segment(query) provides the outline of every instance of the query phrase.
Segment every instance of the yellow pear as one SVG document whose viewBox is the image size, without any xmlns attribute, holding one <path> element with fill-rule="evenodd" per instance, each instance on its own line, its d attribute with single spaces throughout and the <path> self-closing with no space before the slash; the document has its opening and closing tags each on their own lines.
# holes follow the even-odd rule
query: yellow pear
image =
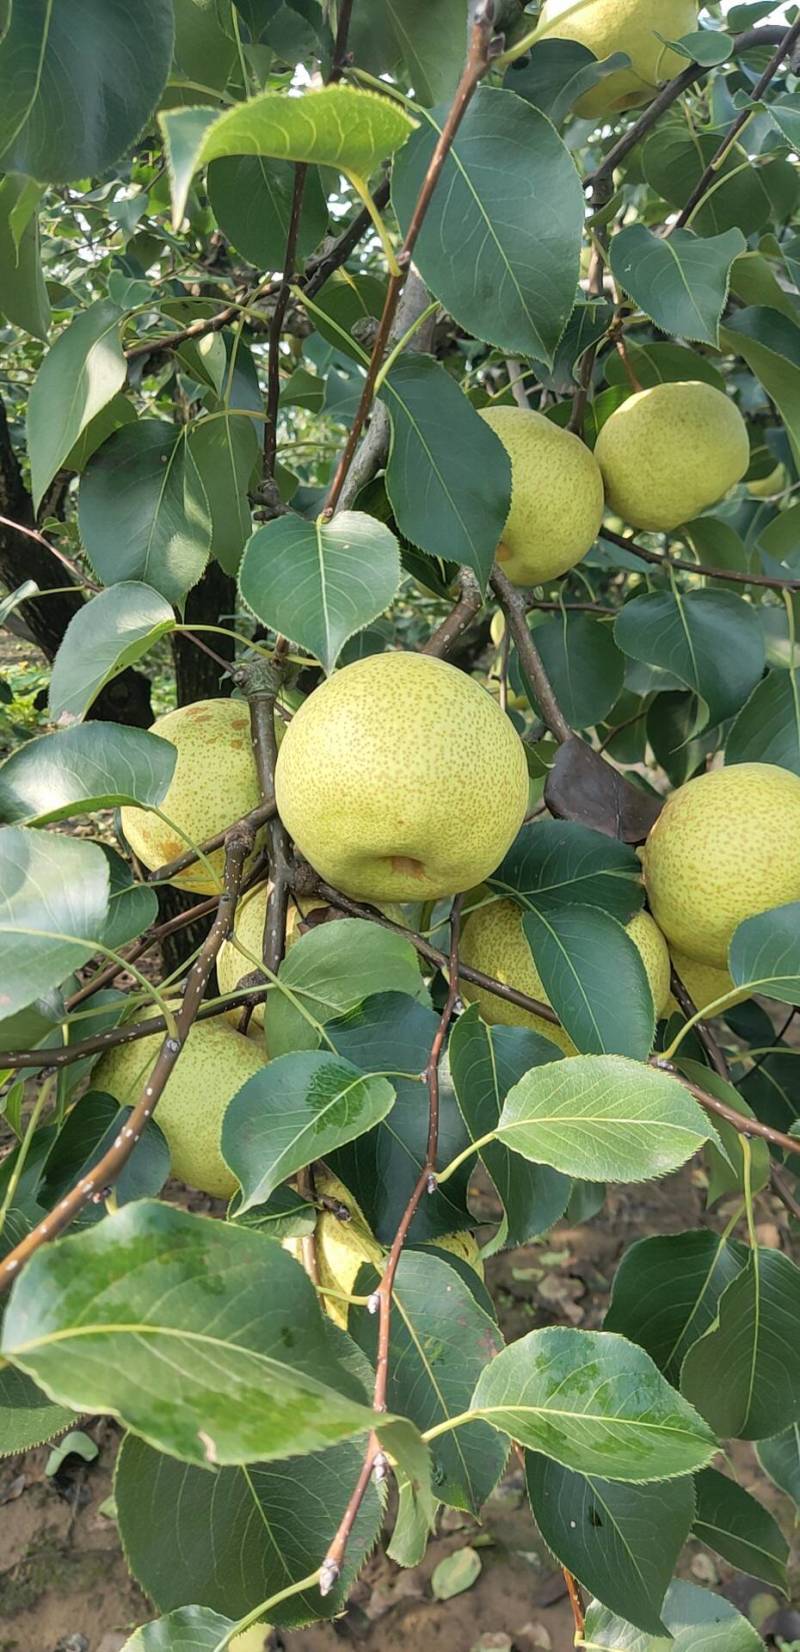
<svg viewBox="0 0 800 1652">
<path fill-rule="evenodd" d="M 234 1637 L 230 1644 L 230 1652 L 264 1652 L 270 1628 L 269 1624 L 263 1622 L 253 1626 Z"/>
<path fill-rule="evenodd" d="M 160 808 L 185 835 L 185 839 L 151 811 L 130 805 L 121 809 L 121 828 L 132 851 L 150 871 L 180 856 L 193 843 L 200 844 L 258 806 L 261 797 L 252 751 L 248 705 L 244 701 L 216 699 L 195 702 L 157 718 L 150 731 L 173 744 L 178 754 L 173 778 Z M 213 873 L 199 861 L 170 880 L 178 887 L 204 895 L 217 893 L 221 888 L 224 854 L 220 848 L 208 857 Z"/>
<path fill-rule="evenodd" d="M 699 962 L 673 948 L 671 959 L 674 968 L 687 990 L 697 1010 L 702 1011 L 710 1005 L 735 990 L 733 981 L 728 970 Z M 682 1011 L 672 995 L 668 1007 L 670 1013 Z M 741 1002 L 751 995 L 746 989 L 737 994 L 736 1002 Z"/>
<path fill-rule="evenodd" d="M 581 42 L 600 60 L 624 51 L 631 59 L 630 67 L 615 70 L 577 101 L 576 113 L 590 120 L 650 102 L 659 86 L 685 69 L 687 60 L 664 44 L 665 40 L 676 39 L 697 29 L 698 0 L 544 0 L 536 39 L 559 38 Z"/>
<path fill-rule="evenodd" d="M 770 908 L 800 900 L 800 777 L 771 764 L 746 763 L 703 774 L 672 793 L 647 839 L 644 858 L 645 881 L 653 914 L 672 947 L 691 958 L 724 970 L 733 933 L 742 921 Z"/>
<path fill-rule="evenodd" d="M 264 1056 L 252 1041 L 242 1036 L 221 1017 L 195 1023 L 157 1105 L 156 1118 L 170 1149 L 172 1173 L 178 1180 L 216 1197 L 230 1197 L 239 1184 L 222 1157 L 220 1143 L 223 1116 L 231 1099 L 249 1078 L 264 1066 Z M 93 1070 L 92 1087 L 113 1096 L 122 1105 L 135 1106 L 163 1041 L 163 1033 L 112 1049 Z M 156 1008 L 147 1014 L 159 1014 Z"/>
<path fill-rule="evenodd" d="M 297 847 L 322 877 L 349 895 L 376 902 L 432 899 L 457 893 L 480 881 L 499 864 L 519 829 L 527 806 L 529 787 L 525 753 L 516 729 L 481 685 L 442 660 L 410 651 L 371 656 L 343 668 L 310 695 L 286 731 L 276 766 L 276 795 L 280 814 Z"/>
<path fill-rule="evenodd" d="M 726 394 L 703 382 L 663 383 L 632 395 L 613 413 L 602 428 L 594 452 L 605 481 L 607 500 L 611 510 L 635 528 L 664 532 L 685 523 L 718 501 L 743 477 L 749 465 L 750 451 L 746 425 L 735 403 Z"/>
<path fill-rule="evenodd" d="M 512 502 L 497 554 L 498 564 L 512 583 L 519 586 L 538 585 L 561 576 L 580 561 L 597 539 L 603 517 L 604 499 L 602 476 L 594 456 L 579 438 L 538 413 L 504 405 L 481 410 L 481 416 L 505 446 L 512 463 Z"/>
<path fill-rule="evenodd" d="M 501 899 L 474 911 L 464 925 L 460 953 L 462 962 L 544 1003 L 549 1002 L 522 927 L 523 911 L 513 900 Z M 481 1016 L 489 1025 L 525 1026 L 544 1036 L 568 1055 L 576 1055 L 576 1046 L 565 1029 L 467 982 L 461 981 L 462 995 L 465 1000 L 477 1003 Z M 670 966 L 666 942 L 650 915 L 640 911 L 625 928 L 641 955 L 650 985 L 657 1018 L 664 1012 L 670 994 Z"/>
</svg>

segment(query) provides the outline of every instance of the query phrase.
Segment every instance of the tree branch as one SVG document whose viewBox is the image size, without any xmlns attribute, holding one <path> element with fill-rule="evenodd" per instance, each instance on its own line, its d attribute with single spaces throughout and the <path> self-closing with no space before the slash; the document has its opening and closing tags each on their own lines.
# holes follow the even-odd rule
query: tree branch
<svg viewBox="0 0 800 1652">
<path fill-rule="evenodd" d="M 483 597 L 475 575 L 468 568 L 462 568 L 458 574 L 459 598 L 449 614 L 420 649 L 421 653 L 437 657 L 444 657 L 458 638 L 480 611 L 483 603 Z"/>
<path fill-rule="evenodd" d="M 169 882 L 179 873 L 195 863 L 201 854 L 208 855 L 223 846 L 230 828 L 226 828 L 206 840 L 196 848 L 188 850 L 173 860 L 148 873 L 147 883 Z M 268 796 L 265 801 L 243 818 L 243 823 L 251 828 L 255 832 L 275 816 L 275 802 L 273 796 Z"/>
<path fill-rule="evenodd" d="M 263 475 L 266 480 L 273 481 L 277 448 L 280 384 L 280 344 L 283 326 L 291 295 L 304 192 L 308 169 L 305 163 L 295 163 L 293 193 L 287 236 L 282 279 L 276 299 L 268 332 L 268 379 L 263 458 Z"/>
<path fill-rule="evenodd" d="M 152 1116 L 199 1012 L 203 996 L 218 952 L 231 930 L 245 862 L 253 847 L 254 835 L 250 822 L 240 821 L 230 829 L 225 842 L 224 890 L 220 898 L 216 917 L 197 960 L 190 973 L 175 1025 L 177 1036 L 166 1035 L 136 1106 L 111 1147 L 99 1162 L 7 1256 L 0 1265 L 0 1288 L 9 1285 L 19 1269 L 40 1246 L 62 1232 L 86 1204 L 103 1200 L 105 1188 L 113 1184 L 129 1159 L 145 1127 Z"/>
<path fill-rule="evenodd" d="M 661 552 L 644 548 L 631 537 L 625 537 L 603 526 L 601 530 L 600 537 L 655 566 L 689 572 L 702 576 L 744 585 L 750 585 L 777 590 L 800 590 L 800 578 L 762 575 L 736 570 L 717 568 L 685 558 L 673 557 L 667 552 Z"/>
<path fill-rule="evenodd" d="M 490 581 L 505 616 L 508 627 L 516 646 L 522 668 L 528 678 L 535 693 L 545 723 L 560 745 L 573 738 L 573 732 L 562 712 L 540 655 L 527 624 L 526 615 L 531 603 L 527 593 L 513 586 L 496 565 Z"/>
</svg>

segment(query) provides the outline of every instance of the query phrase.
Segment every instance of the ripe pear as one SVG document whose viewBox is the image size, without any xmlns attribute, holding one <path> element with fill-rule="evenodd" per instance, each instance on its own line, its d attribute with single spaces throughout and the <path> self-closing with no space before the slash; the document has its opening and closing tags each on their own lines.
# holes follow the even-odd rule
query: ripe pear
<svg viewBox="0 0 800 1652">
<path fill-rule="evenodd" d="M 744 475 L 750 464 L 750 451 L 746 425 L 735 403 L 726 394 L 701 381 L 663 383 L 630 396 L 607 420 L 598 438 L 594 453 L 604 478 L 609 507 L 633 527 L 653 531 L 666 531 L 683 524 L 721 499 Z"/>
<path fill-rule="evenodd" d="M 468 918 L 463 929 L 460 952 L 462 962 L 546 1004 L 550 1003 L 537 970 L 522 925 L 523 911 L 515 901 L 502 899 L 476 909 Z M 478 1005 L 481 1016 L 490 1025 L 522 1026 L 533 1030 L 548 1039 L 569 1056 L 577 1054 L 576 1046 L 565 1029 L 463 980 L 461 986 L 463 999 Z M 670 993 L 670 964 L 666 942 L 650 915 L 641 911 L 626 925 L 626 931 L 641 955 L 650 985 L 657 1018 L 664 1013 Z"/>
<path fill-rule="evenodd" d="M 672 947 L 691 958 L 724 970 L 732 934 L 742 921 L 768 909 L 800 900 L 800 777 L 772 764 L 746 763 L 697 776 L 672 794 L 652 829 L 645 846 L 644 873 L 652 913 Z"/>
<path fill-rule="evenodd" d="M 508 406 L 483 409 L 480 414 L 506 448 L 512 464 L 512 493 L 510 509 L 496 558 L 511 583 L 520 586 L 535 586 L 562 576 L 582 559 L 598 537 L 604 509 L 603 479 L 594 456 L 579 438 L 536 412 Z"/>
<path fill-rule="evenodd" d="M 436 899 L 466 890 L 498 866 L 521 825 L 530 793 L 525 753 L 516 729 L 481 685 L 442 660 L 410 651 L 369 656 L 338 671 L 310 695 L 287 729 L 276 765 L 276 796 L 280 814 L 297 847 L 322 877 L 347 894 L 374 902 Z"/>
<path fill-rule="evenodd" d="M 736 989 L 729 970 L 698 962 L 673 948 L 671 955 L 671 960 L 675 970 L 686 988 L 697 1010 L 703 1011 L 710 1005 Z M 673 995 L 668 1006 L 668 1011 L 682 1013 Z M 736 1002 L 741 1002 L 751 995 L 745 988 L 737 994 Z"/>
<path fill-rule="evenodd" d="M 650 102 L 659 86 L 685 69 L 687 61 L 663 42 L 697 30 L 698 0 L 545 0 L 540 16 L 537 39 L 560 38 L 581 42 L 600 60 L 624 51 L 631 59 L 630 67 L 615 70 L 577 101 L 576 112 L 583 118 L 594 119 Z"/>
<path fill-rule="evenodd" d="M 150 731 L 173 744 L 178 752 L 174 775 L 160 808 L 186 835 L 188 842 L 150 810 L 125 805 L 121 811 L 122 830 L 130 848 L 150 871 L 180 856 L 193 843 L 202 843 L 259 805 L 261 797 L 253 756 L 247 703 L 229 699 L 198 701 L 157 718 Z M 225 853 L 220 849 L 208 856 L 212 873 L 199 861 L 170 880 L 176 887 L 206 895 L 220 892 Z"/>
<path fill-rule="evenodd" d="M 253 1626 L 234 1637 L 230 1644 L 230 1652 L 264 1652 L 270 1628 L 269 1624 L 263 1622 Z"/>
<path fill-rule="evenodd" d="M 254 1042 L 236 1032 L 223 1018 L 195 1022 L 159 1101 L 155 1117 L 169 1145 L 173 1176 L 190 1186 L 217 1197 L 228 1198 L 240 1185 L 222 1157 L 220 1143 L 223 1117 L 229 1103 L 244 1083 L 266 1064 Z M 163 1033 L 112 1049 L 94 1069 L 92 1087 L 113 1096 L 121 1105 L 135 1106 L 163 1041 Z"/>
</svg>

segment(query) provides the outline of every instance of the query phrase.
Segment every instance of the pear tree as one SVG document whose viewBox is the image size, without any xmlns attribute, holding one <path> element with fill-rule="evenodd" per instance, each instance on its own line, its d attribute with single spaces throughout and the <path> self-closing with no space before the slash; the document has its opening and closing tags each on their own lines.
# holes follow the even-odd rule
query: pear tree
<svg viewBox="0 0 800 1652">
<path fill-rule="evenodd" d="M 96 1416 L 113 1419 L 119 1439 L 115 1502 L 124 1554 L 151 1607 L 126 1652 L 255 1651 L 267 1636 L 338 1616 L 377 1542 L 397 1567 L 420 1566 L 445 1509 L 477 1519 L 516 1455 L 539 1536 L 563 1571 L 577 1647 L 765 1652 L 763 1590 L 784 1591 L 798 1474 L 800 849 L 800 21 L 798 6 L 658 0 L 7 0 L 0 37 L 0 1123 L 0 1454 L 24 1453 Z M 696 1217 L 686 1231 L 641 1229 L 590 1295 L 582 1328 L 542 1301 L 525 1336 L 507 1336 L 495 1258 L 603 1214 L 607 1192 L 641 1218 L 637 1187 L 671 1176 L 690 1188 Z M 723 1567 L 720 1590 L 685 1581 L 698 1543 Z"/>
</svg>

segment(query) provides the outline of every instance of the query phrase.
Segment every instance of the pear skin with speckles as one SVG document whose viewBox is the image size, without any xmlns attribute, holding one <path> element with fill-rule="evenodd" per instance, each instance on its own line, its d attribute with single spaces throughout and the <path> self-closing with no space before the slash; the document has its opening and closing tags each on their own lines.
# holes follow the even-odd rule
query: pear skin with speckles
<svg viewBox="0 0 800 1652">
<path fill-rule="evenodd" d="M 691 958 L 724 970 L 731 939 L 740 922 L 768 909 L 800 900 L 800 777 L 781 767 L 749 762 L 697 776 L 671 795 L 647 839 L 644 857 L 645 881 L 653 914 L 672 947 Z"/>
<path fill-rule="evenodd" d="M 184 838 L 150 810 L 127 805 L 121 809 L 121 825 L 126 840 L 137 858 L 151 871 L 179 857 L 190 845 L 202 843 L 260 805 L 261 797 L 251 744 L 249 713 L 246 701 L 227 699 L 202 700 L 167 713 L 154 721 L 151 731 L 174 745 L 178 754 L 174 775 L 159 809 L 185 834 Z M 207 896 L 221 891 L 224 854 L 220 848 L 208 856 L 211 871 L 199 861 L 171 879 L 177 887 Z"/>
<path fill-rule="evenodd" d="M 577 564 L 595 543 L 601 526 L 604 506 L 604 487 L 599 467 L 591 451 L 573 434 L 562 429 L 541 414 L 515 407 L 505 406 L 481 410 L 481 416 L 504 445 L 512 463 L 511 506 L 497 553 L 498 563 L 512 584 L 530 587 L 559 577 Z"/>
<path fill-rule="evenodd" d="M 235 1637 L 230 1644 L 230 1652 L 264 1652 L 271 1627 L 267 1623 L 263 1622 L 251 1627 Z"/>
<path fill-rule="evenodd" d="M 501 899 L 476 909 L 465 921 L 459 954 L 462 962 L 545 1004 L 550 1004 L 522 927 L 523 911 L 514 900 Z M 578 1054 L 576 1046 L 565 1029 L 462 979 L 461 990 L 464 1000 L 477 1004 L 482 1018 L 490 1025 L 520 1026 L 533 1030 L 556 1045 L 568 1056 Z M 670 965 L 666 941 L 652 918 L 645 912 L 639 912 L 626 926 L 626 931 L 641 955 L 649 981 L 657 1019 L 664 1013 L 670 992 Z"/>
<path fill-rule="evenodd" d="M 167 1141 L 170 1152 L 172 1174 L 183 1183 L 216 1197 L 229 1198 L 240 1184 L 223 1159 L 220 1146 L 222 1123 L 228 1104 L 244 1083 L 265 1065 L 263 1049 L 234 1030 L 223 1018 L 195 1022 L 158 1103 L 155 1118 Z M 136 1105 L 165 1036 L 161 1033 L 115 1048 L 103 1057 L 93 1073 L 93 1088 L 113 1096 L 123 1107 Z"/>
<path fill-rule="evenodd" d="M 733 399 L 705 382 L 663 383 L 633 394 L 613 412 L 602 428 L 594 452 L 603 475 L 609 508 L 631 526 L 650 531 L 667 531 L 684 524 L 723 498 L 746 473 L 751 459 L 747 427 Z"/>
<path fill-rule="evenodd" d="M 665 43 L 698 29 L 698 0 L 545 0 L 540 16 L 537 40 L 557 38 L 576 41 L 588 48 L 600 62 L 620 51 L 628 55 L 631 65 L 614 70 L 578 100 L 575 111 L 583 118 L 593 119 L 650 102 L 659 86 L 681 72 L 687 61 Z"/>
<path fill-rule="evenodd" d="M 530 793 L 523 745 L 513 725 L 482 686 L 442 660 L 412 651 L 371 656 L 344 667 L 310 695 L 287 728 L 276 765 L 276 797 L 281 817 L 301 853 L 324 879 L 350 896 L 374 902 L 436 899 L 466 890 L 496 869 L 522 824 Z"/>
<path fill-rule="evenodd" d="M 735 986 L 729 971 L 693 959 L 673 948 L 671 960 L 676 972 L 686 989 L 696 1009 L 702 1011 L 726 995 L 735 991 Z M 672 995 L 668 1007 L 670 1012 L 683 1013 Z M 737 995 L 736 1002 L 742 1002 L 750 996 L 748 990 L 744 989 Z"/>
</svg>

